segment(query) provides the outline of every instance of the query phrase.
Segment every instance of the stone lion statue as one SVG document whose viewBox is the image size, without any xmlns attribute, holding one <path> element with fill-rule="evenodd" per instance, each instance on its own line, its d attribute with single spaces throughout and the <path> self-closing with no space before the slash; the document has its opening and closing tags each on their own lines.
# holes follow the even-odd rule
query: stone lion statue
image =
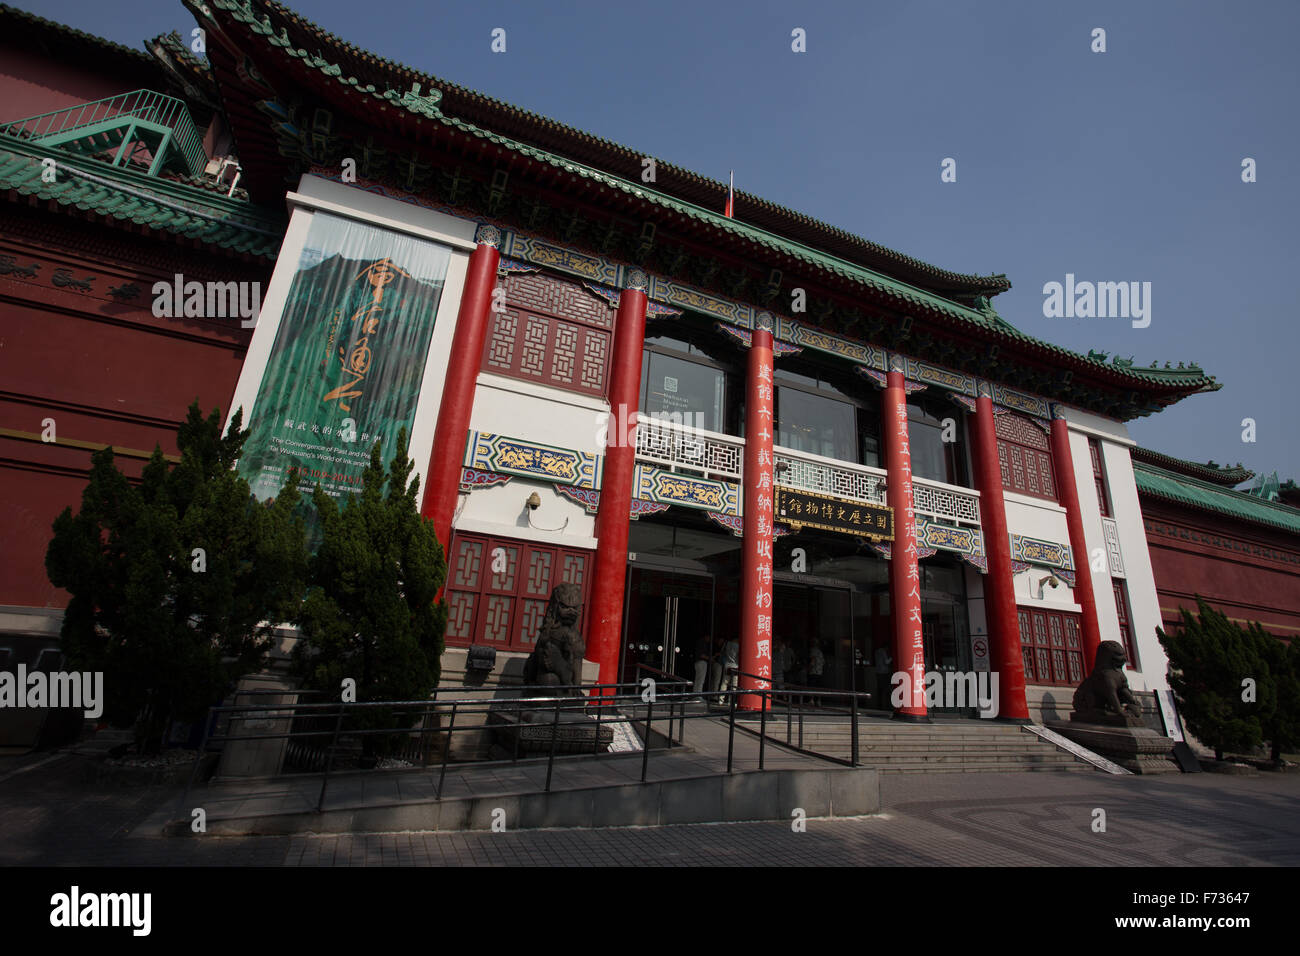
<svg viewBox="0 0 1300 956">
<path fill-rule="evenodd" d="M 526 685 L 556 686 L 575 685 L 581 683 L 581 669 L 585 648 L 579 626 L 582 598 L 581 587 L 570 583 L 562 583 L 553 588 L 534 649 L 523 665 L 523 679 Z M 574 696 L 580 696 L 579 691 L 573 690 Z"/>
<path fill-rule="evenodd" d="M 1126 653 L 1122 645 L 1115 641 L 1104 641 L 1099 644 L 1093 669 L 1076 690 L 1073 697 L 1073 709 L 1081 719 L 1103 716 L 1125 716 L 1140 717 L 1142 712 L 1140 704 L 1129 688 L 1123 669 L 1127 661 Z"/>
</svg>

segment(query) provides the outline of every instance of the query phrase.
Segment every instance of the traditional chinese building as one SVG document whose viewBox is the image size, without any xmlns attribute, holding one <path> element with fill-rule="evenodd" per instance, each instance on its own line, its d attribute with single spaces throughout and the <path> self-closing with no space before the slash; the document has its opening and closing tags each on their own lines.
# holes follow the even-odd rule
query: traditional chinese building
<svg viewBox="0 0 1300 956">
<path fill-rule="evenodd" d="M 211 75 L 173 38 L 160 38 L 135 51 L 5 5 L 0 8 L 0 355 L 0 669 L 21 661 L 55 667 L 60 622 L 67 595 L 49 583 L 43 562 L 54 519 L 65 507 L 79 508 L 93 450 L 111 444 L 126 474 L 137 475 L 156 445 L 174 455 L 177 428 L 196 397 L 205 411 L 227 408 L 252 332 L 240 323 L 199 313 L 170 318 L 154 315 L 152 286 L 181 273 L 194 280 L 265 284 L 285 232 L 284 206 L 256 208 L 241 189 L 204 172 L 211 159 L 229 153 L 229 140 Z"/>
<path fill-rule="evenodd" d="M 1288 640 L 1300 636 L 1300 508 L 1283 498 L 1273 501 L 1233 488 L 1254 476 L 1244 468 L 1192 463 L 1145 449 L 1134 449 L 1134 470 L 1156 584 L 1163 628 L 1174 635 L 1182 625 L 1181 608 L 1196 613 L 1198 595 L 1239 625 L 1257 622 L 1277 637 Z"/>
<path fill-rule="evenodd" d="M 207 39 L 206 60 L 162 40 L 148 59 L 87 38 L 94 55 L 136 63 L 141 76 L 22 105 L 5 95 L 5 119 L 17 120 L 139 88 L 179 92 L 203 134 L 201 153 L 170 177 L 146 143 L 150 171 L 128 170 L 70 127 L 58 142 L 10 125 L 0 132 L 6 243 L 15 268 L 0 279 L 6 326 L 24 329 L 0 354 L 8 381 L 6 498 L 49 484 L 4 561 L 22 564 L 22 586 L 6 584 L 5 604 L 58 608 L 39 567 L 53 514 L 78 498 L 91 442 L 146 449 L 170 431 L 197 389 L 204 404 L 243 409 L 252 432 L 241 467 L 259 495 L 273 495 L 291 469 L 339 495 L 354 485 L 372 443 L 406 429 L 423 482 L 423 507 L 448 550 L 446 679 L 460 681 L 470 645 L 495 648 L 497 673 L 517 667 L 533 642 L 551 588 L 562 581 L 582 585 L 587 654 L 601 683 L 633 679 L 639 663 L 688 678 L 709 639 L 739 640 L 743 688 L 766 686 L 778 647 L 787 681 L 878 692 L 877 671 L 997 671 L 1003 719 L 1061 717 L 1100 640 L 1125 641 L 1136 690 L 1164 689 L 1166 662 L 1154 632 L 1161 619 L 1125 423 L 1218 385 L 1199 368 L 1140 368 L 1071 352 L 1023 334 L 992 305 L 1009 280 L 940 269 L 741 191 L 727 217 L 728 187 L 657 158 L 647 183 L 643 154 L 360 50 L 268 0 L 188 2 Z M 111 294 L 123 282 L 144 290 L 176 271 L 187 282 L 266 280 L 252 337 L 228 318 L 153 318 L 145 302 Z M 109 332 L 121 353 L 85 384 L 73 383 L 32 300 L 48 298 L 68 341 Z M 69 415 L 68 444 L 41 445 L 37 423 L 53 407 Z M 219 157 L 238 158 L 239 192 L 225 195 L 231 176 L 204 172 Z M 130 378 L 126 356 L 156 345 L 149 376 Z M 35 175 L 48 157 L 68 174 L 51 186 Z M 25 223 L 33 238 L 13 246 L 9 220 Z M 59 268 L 89 288 L 50 283 Z M 87 340 L 85 362 L 113 352 Z M 925 717 L 923 699 L 900 715 Z"/>
</svg>

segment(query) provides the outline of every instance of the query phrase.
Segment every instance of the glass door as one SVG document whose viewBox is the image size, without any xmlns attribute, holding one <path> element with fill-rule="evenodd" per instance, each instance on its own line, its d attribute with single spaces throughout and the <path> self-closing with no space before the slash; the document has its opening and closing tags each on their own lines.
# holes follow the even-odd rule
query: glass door
<svg viewBox="0 0 1300 956">
<path fill-rule="evenodd" d="M 711 575 L 633 566 L 629 570 L 628 595 L 623 647 L 623 681 L 630 683 L 655 674 L 637 670 L 640 664 L 693 683 L 696 677 L 696 662 L 712 643 L 713 581 Z"/>
</svg>

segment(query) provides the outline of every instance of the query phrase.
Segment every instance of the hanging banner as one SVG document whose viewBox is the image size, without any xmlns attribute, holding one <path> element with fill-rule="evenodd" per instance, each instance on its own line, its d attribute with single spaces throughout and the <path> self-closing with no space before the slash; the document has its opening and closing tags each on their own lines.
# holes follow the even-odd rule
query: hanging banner
<svg viewBox="0 0 1300 956">
<path fill-rule="evenodd" d="M 374 443 L 380 440 L 385 464 L 391 461 L 398 431 L 405 426 L 409 441 L 451 250 L 439 244 L 317 212 L 313 218 L 251 415 L 245 417 L 250 433 L 237 468 L 260 501 L 277 496 L 287 475 L 298 475 L 300 491 L 307 497 L 316 485 L 337 498 L 360 489 Z"/>
</svg>

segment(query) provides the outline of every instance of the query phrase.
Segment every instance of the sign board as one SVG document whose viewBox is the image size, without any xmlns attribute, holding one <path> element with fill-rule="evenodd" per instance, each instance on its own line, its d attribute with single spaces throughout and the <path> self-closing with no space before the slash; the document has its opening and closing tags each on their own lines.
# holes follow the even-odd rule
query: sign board
<svg viewBox="0 0 1300 956">
<path fill-rule="evenodd" d="M 1164 729 L 1164 735 L 1176 741 L 1183 742 L 1185 739 L 1177 712 L 1172 690 L 1156 690 L 1155 694 Z"/>
<path fill-rule="evenodd" d="M 892 541 L 894 536 L 893 509 L 881 505 L 864 503 L 777 485 L 775 489 L 775 520 L 796 529 L 804 527 L 868 538 L 874 541 Z"/>
</svg>

